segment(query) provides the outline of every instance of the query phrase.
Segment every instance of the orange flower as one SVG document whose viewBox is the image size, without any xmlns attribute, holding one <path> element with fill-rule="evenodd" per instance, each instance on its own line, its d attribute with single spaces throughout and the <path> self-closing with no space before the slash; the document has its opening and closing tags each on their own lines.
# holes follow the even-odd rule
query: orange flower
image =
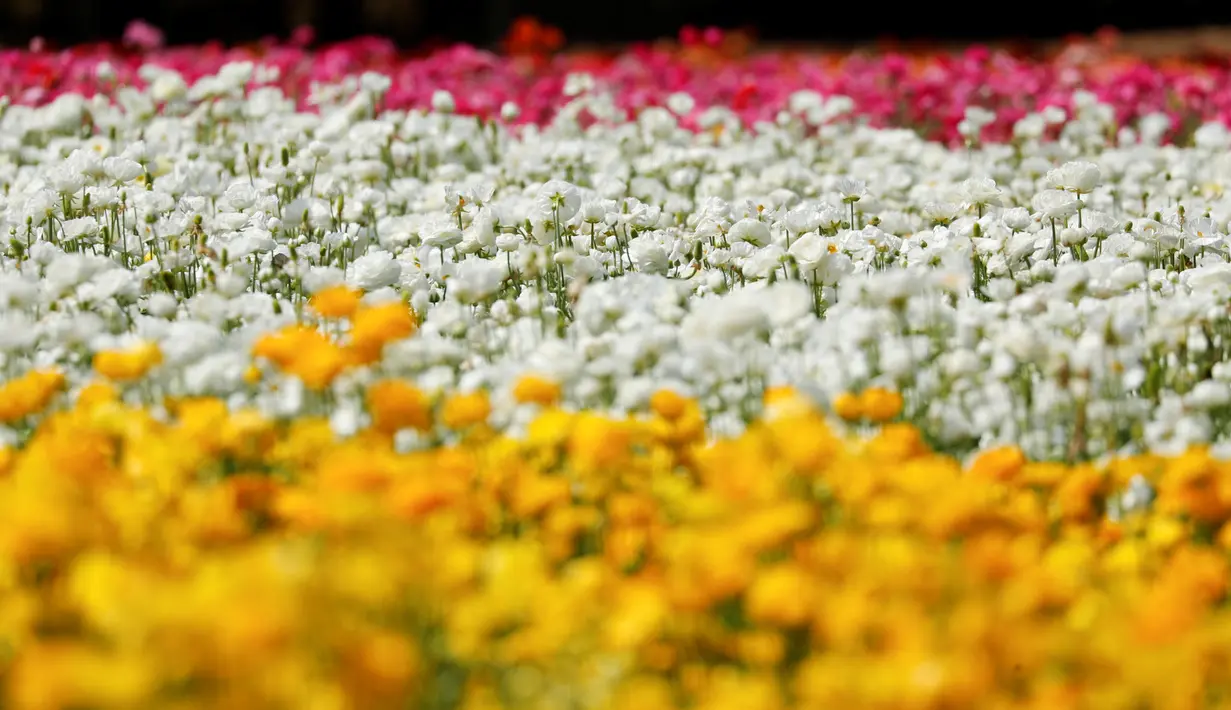
<svg viewBox="0 0 1231 710">
<path fill-rule="evenodd" d="M 113 383 L 103 380 L 98 380 L 85 385 L 78 393 L 76 404 L 79 408 L 87 410 L 102 405 L 118 402 L 121 394 Z"/>
<path fill-rule="evenodd" d="M 891 420 L 901 412 L 903 407 L 903 398 L 899 393 L 879 387 L 874 387 L 866 390 L 859 395 L 860 409 L 864 417 L 874 422 L 883 422 Z"/>
<path fill-rule="evenodd" d="M 35 370 L 0 386 L 0 422 L 11 423 L 42 410 L 49 404 L 51 400 L 63 387 L 65 379 L 62 373 L 50 370 Z"/>
<path fill-rule="evenodd" d="M 254 356 L 267 358 L 285 372 L 300 378 L 308 388 L 318 390 L 327 387 L 350 363 L 343 350 L 326 335 L 311 327 L 293 325 L 273 334 L 262 337 L 255 345 L 253 351 Z"/>
<path fill-rule="evenodd" d="M 351 696 L 365 699 L 371 702 L 384 704 L 406 692 L 420 674 L 421 668 L 421 657 L 417 648 L 405 636 L 386 631 L 371 631 L 363 634 L 344 655 L 349 673 L 347 678 L 350 682 Z"/>
<path fill-rule="evenodd" d="M 867 451 L 870 457 L 887 461 L 903 462 L 915 457 L 924 455 L 929 451 L 918 429 L 910 425 L 902 423 L 886 425 L 876 437 L 868 442 Z"/>
<path fill-rule="evenodd" d="M 657 391 L 651 396 L 649 404 L 652 411 L 657 415 L 669 421 L 674 421 L 680 418 L 687 411 L 689 403 L 688 399 L 671 390 L 663 389 Z"/>
<path fill-rule="evenodd" d="M 361 305 L 362 292 L 344 285 L 337 285 L 325 289 L 313 295 L 309 301 L 309 307 L 323 318 L 351 318 Z"/>
<path fill-rule="evenodd" d="M 346 368 L 349 363 L 342 349 L 333 342 L 315 342 L 312 347 L 300 352 L 294 361 L 286 368 L 287 372 L 300 378 L 309 389 L 320 390 L 330 385 L 337 376 Z"/>
<path fill-rule="evenodd" d="M 491 412 L 491 406 L 486 393 L 479 391 L 467 394 L 460 394 L 449 397 L 444 403 L 441 414 L 441 420 L 444 425 L 452 429 L 463 429 L 486 421 Z"/>
<path fill-rule="evenodd" d="M 975 459 L 971 466 L 970 472 L 973 476 L 1005 482 L 1013 480 L 1022 470 L 1026 462 L 1023 452 L 1017 446 L 1003 446 L 983 452 Z"/>
<path fill-rule="evenodd" d="M 401 429 L 410 428 L 426 432 L 431 426 L 431 406 L 426 395 L 415 386 L 402 380 L 387 379 L 378 382 L 369 387 L 366 394 L 367 405 L 372 418 L 372 428 L 384 434 L 391 434 Z"/>
<path fill-rule="evenodd" d="M 1185 513 L 1202 522 L 1216 524 L 1231 518 L 1231 467 L 1213 460 L 1206 448 L 1195 448 L 1168 463 L 1160 483 L 1158 504 L 1161 511 Z"/>
<path fill-rule="evenodd" d="M 131 381 L 139 379 L 149 372 L 152 368 L 162 362 L 162 355 L 157 345 L 152 343 L 144 343 L 125 350 L 117 350 L 103 351 L 96 354 L 93 361 L 93 368 L 102 375 L 116 381 Z"/>
<path fill-rule="evenodd" d="M 400 302 L 393 302 L 370 307 L 360 307 L 353 316 L 350 337 L 350 353 L 354 361 L 359 364 L 369 364 L 378 361 L 386 343 L 408 337 L 415 331 L 417 324 L 413 311 L 406 305 Z"/>
<path fill-rule="evenodd" d="M 864 402 L 860 397 L 852 393 L 846 392 L 835 397 L 832 403 L 833 411 L 841 418 L 848 421 L 855 421 L 863 418 L 864 414 L 863 410 Z"/>
<path fill-rule="evenodd" d="M 1102 491 L 1105 479 L 1103 474 L 1091 466 L 1083 465 L 1070 470 L 1058 485 L 1054 501 L 1060 515 L 1064 520 L 1078 522 L 1088 522 L 1096 513 L 1096 500 Z"/>
<path fill-rule="evenodd" d="M 513 389 L 513 397 L 517 402 L 526 404 L 531 403 L 543 406 L 552 406 L 558 402 L 561 394 L 561 389 L 558 383 L 536 375 L 524 375 L 518 380 Z"/>
<path fill-rule="evenodd" d="M 280 368 L 285 368 L 295 359 L 299 352 L 306 348 L 311 347 L 314 342 L 328 339 L 324 334 L 312 327 L 300 325 L 292 325 L 274 333 L 264 335 L 256 343 L 253 348 L 253 355 L 270 361 Z"/>
<path fill-rule="evenodd" d="M 570 460 L 579 471 L 586 472 L 619 468 L 629 455 L 632 436 L 631 428 L 623 422 L 589 414 L 583 414 L 576 419 L 568 441 L 568 451 Z"/>
</svg>

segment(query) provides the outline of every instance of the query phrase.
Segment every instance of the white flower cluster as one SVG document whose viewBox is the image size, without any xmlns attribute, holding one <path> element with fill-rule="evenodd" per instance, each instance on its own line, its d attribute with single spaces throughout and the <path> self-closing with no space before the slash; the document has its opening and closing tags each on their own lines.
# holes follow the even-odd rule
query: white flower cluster
<svg viewBox="0 0 1231 710">
<path fill-rule="evenodd" d="M 496 422 L 516 430 L 528 417 L 509 392 L 521 374 L 534 373 L 561 383 L 567 406 L 638 413 L 660 387 L 697 397 L 719 433 L 737 428 L 756 415 L 766 386 L 791 385 L 825 403 L 840 393 L 881 385 L 904 394 L 905 416 L 942 449 L 963 452 L 999 442 L 1017 442 L 1031 457 L 1063 458 L 1231 441 L 1231 245 L 1226 232 L 1231 213 L 1231 134 L 1217 124 L 1202 127 L 1190 147 L 1159 146 L 1154 124 L 1118 127 L 1108 107 L 1079 95 L 1075 115 L 1038 114 L 1021 120 L 1014 143 L 949 149 L 904 130 L 874 130 L 848 117 L 842 100 L 801 93 L 775 123 L 746 127 L 720 106 L 702 114 L 702 132 L 687 131 L 668 108 L 647 108 L 631 121 L 615 116 L 610 98 L 582 85 L 551 126 L 515 128 L 452 114 L 445 96 L 434 113 L 378 112 L 388 81 L 371 75 L 352 83 L 351 95 L 321 87 L 321 113 L 302 113 L 274 88 L 247 89 L 258 67 L 235 64 L 191 87 L 163 69 L 146 92 L 124 88 L 116 101 L 67 96 L 44 108 L 8 107 L 0 121 L 0 239 L 0 373 L 9 378 L 35 367 L 60 366 L 76 386 L 89 380 L 92 354 L 139 340 L 157 342 L 166 359 L 130 396 L 157 403 L 165 395 L 210 394 L 291 417 L 313 402 L 289 375 L 250 386 L 243 378 L 257 337 L 303 318 L 307 296 L 340 282 L 363 288 L 368 301 L 406 299 L 424 320 L 419 335 L 389 347 L 383 362 L 340 377 L 327 400 L 339 430 L 352 429 L 363 417 L 359 392 L 374 376 L 408 376 L 428 391 L 490 389 Z M 1044 139 L 1046 126 L 1059 126 L 1059 139 Z"/>
</svg>

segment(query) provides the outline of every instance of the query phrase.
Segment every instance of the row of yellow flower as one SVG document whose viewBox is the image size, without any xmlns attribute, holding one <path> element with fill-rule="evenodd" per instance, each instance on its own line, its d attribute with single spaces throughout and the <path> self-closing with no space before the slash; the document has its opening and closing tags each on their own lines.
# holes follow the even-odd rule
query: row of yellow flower
<svg viewBox="0 0 1231 710">
<path fill-rule="evenodd" d="M 1231 703 L 1231 613 L 1225 605 L 1231 532 L 1231 469 L 1198 449 L 1175 459 L 1144 456 L 1099 466 L 1029 463 L 1012 447 L 987 452 L 967 467 L 929 451 L 909 426 L 888 423 L 869 439 L 847 438 L 827 425 L 824 416 L 788 390 L 769 391 L 766 416 L 738 438 L 708 442 L 697 403 L 665 390 L 652 397 L 652 416 L 636 420 L 562 411 L 554 384 L 532 377 L 516 384 L 516 397 L 542 410 L 525 437 L 515 440 L 490 430 L 484 394 L 458 394 L 438 400 L 399 380 L 381 380 L 367 392 L 373 424 L 354 438 L 338 441 L 323 417 L 280 422 L 206 398 L 171 402 L 169 422 L 121 402 L 117 384 L 104 378 L 82 391 L 71 408 L 42 413 L 23 447 L 0 451 L 0 708 L 600 708 L 605 710 L 831 708 L 1215 708 Z M 50 404 L 64 381 L 54 373 L 35 373 L 3 386 L 0 419 L 26 418 Z M 1159 490 L 1155 507 L 1113 523 L 1103 514 L 1107 499 L 1140 474 Z M 451 428 L 458 442 L 404 454 L 394 448 L 395 431 Z M 157 361 L 149 350 L 96 360 L 99 373 L 125 381 Z M 850 418 L 891 418 L 892 393 L 859 394 Z M 379 356 L 378 340 L 322 338 L 348 362 Z M 292 370 L 306 350 L 273 345 L 280 334 L 256 348 Z M 387 322 L 413 323 L 386 308 Z"/>
</svg>

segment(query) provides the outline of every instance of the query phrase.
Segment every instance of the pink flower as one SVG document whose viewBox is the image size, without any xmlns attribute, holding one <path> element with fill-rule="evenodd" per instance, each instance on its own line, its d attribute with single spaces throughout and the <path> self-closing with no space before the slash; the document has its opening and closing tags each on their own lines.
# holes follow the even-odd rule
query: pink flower
<svg viewBox="0 0 1231 710">
<path fill-rule="evenodd" d="M 725 105 L 747 125 L 773 118 L 803 88 L 825 96 L 846 95 L 853 104 L 853 114 L 836 120 L 865 120 L 873 126 L 907 126 L 940 141 L 960 142 L 957 127 L 971 104 L 993 111 L 996 119 L 982 131 L 984 140 L 1008 140 L 1014 124 L 1028 113 L 1053 105 L 1070 109 L 1075 90 L 1088 90 L 1113 107 L 1117 120 L 1126 125 L 1151 112 L 1166 112 L 1178 127 L 1231 118 L 1231 58 L 1203 62 L 1155 62 L 1114 55 L 1097 42 L 1045 61 L 976 46 L 960 53 L 865 56 L 822 53 L 728 51 L 738 37 L 716 28 L 684 28 L 677 46 L 640 43 L 617 53 L 568 53 L 501 56 L 467 46 L 448 47 L 425 55 L 402 52 L 382 37 L 362 37 L 309 51 L 313 38 L 310 28 L 300 28 L 289 41 L 270 40 L 253 47 L 229 48 L 216 42 L 190 47 L 166 47 L 162 32 L 144 22 L 134 22 L 126 31 L 122 46 L 95 43 L 52 52 L 39 45 L 25 50 L 0 50 L 0 92 L 24 104 L 42 104 L 70 91 L 88 96 L 123 85 L 142 86 L 137 70 L 146 62 L 178 71 L 191 84 L 231 61 L 248 61 L 277 69 L 275 84 L 307 111 L 313 84 L 333 83 L 373 70 L 394 80 L 382 103 L 388 109 L 427 109 L 438 88 L 454 96 L 458 112 L 492 117 L 506 101 L 520 106 L 519 123 L 546 123 L 566 101 L 562 88 L 569 73 L 590 73 L 600 90 L 612 92 L 615 105 L 629 116 L 644 107 L 666 105 L 669 95 L 682 91 L 696 98 L 696 110 L 682 125 L 696 129 L 695 116 L 711 105 Z M 103 81 L 96 69 L 105 62 L 109 68 Z"/>
<path fill-rule="evenodd" d="M 162 31 L 143 20 L 138 19 L 129 23 L 125 30 L 123 37 L 123 43 L 147 51 L 151 51 L 161 48 L 166 40 Z"/>
<path fill-rule="evenodd" d="M 290 42 L 294 47 L 306 47 L 312 44 L 315 39 L 315 32 L 314 28 L 308 25 L 302 25 L 295 28 L 291 35 Z"/>
</svg>

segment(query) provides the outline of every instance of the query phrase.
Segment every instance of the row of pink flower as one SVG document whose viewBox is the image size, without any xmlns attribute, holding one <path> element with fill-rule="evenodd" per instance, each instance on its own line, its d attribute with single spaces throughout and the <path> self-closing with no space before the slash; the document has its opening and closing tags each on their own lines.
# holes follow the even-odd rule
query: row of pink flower
<svg viewBox="0 0 1231 710">
<path fill-rule="evenodd" d="M 862 56 L 792 52 L 766 52 L 734 57 L 700 46 L 635 46 L 618 53 L 561 53 L 550 57 L 502 56 L 461 45 L 420 57 L 401 53 L 389 41 L 362 38 L 311 50 L 299 42 L 270 42 L 240 48 L 218 44 L 165 48 L 98 44 L 53 51 L 37 47 L 0 51 L 0 93 L 19 103 L 42 104 L 67 91 L 92 95 L 122 84 L 141 85 L 137 69 L 146 62 L 178 70 L 190 83 L 230 62 L 246 60 L 279 69 L 278 85 L 306 106 L 313 83 L 333 82 L 371 70 L 388 75 L 393 81 L 385 103 L 388 108 L 424 108 L 439 88 L 452 92 L 459 112 L 495 116 L 506 100 L 521 106 L 520 121 L 545 123 L 566 99 L 562 91 L 568 74 L 589 72 L 600 88 L 613 92 L 619 106 L 632 112 L 647 106 L 662 105 L 673 92 L 688 92 L 699 106 L 722 105 L 732 108 L 747 122 L 772 119 L 793 92 L 802 89 L 851 97 L 858 113 L 876 125 L 906 126 L 940 139 L 952 139 L 968 105 L 993 109 L 998 118 L 984 133 L 985 140 L 1003 140 L 1021 116 L 1050 105 L 1068 107 L 1076 89 L 1086 89 L 1115 106 L 1122 123 L 1159 110 L 1170 115 L 1177 130 L 1204 118 L 1231 121 L 1231 60 L 1154 62 L 1138 58 L 1108 56 L 1094 61 L 1032 60 L 976 47 L 961 53 Z M 114 69 L 115 80 L 100 82 L 97 69 L 105 61 Z"/>
</svg>

